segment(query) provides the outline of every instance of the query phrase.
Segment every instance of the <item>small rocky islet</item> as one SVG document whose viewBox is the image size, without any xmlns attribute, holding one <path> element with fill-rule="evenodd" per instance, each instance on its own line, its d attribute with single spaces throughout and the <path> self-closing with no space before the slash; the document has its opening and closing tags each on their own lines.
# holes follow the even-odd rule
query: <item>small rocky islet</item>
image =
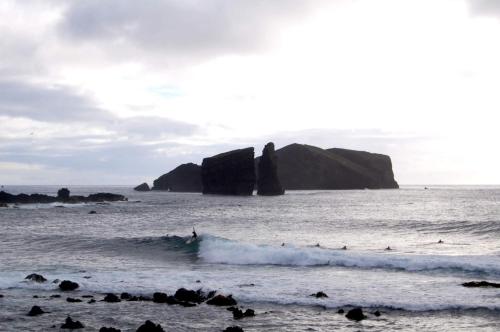
<svg viewBox="0 0 500 332">
<path fill-rule="evenodd" d="M 108 202 L 125 201 L 129 200 L 124 195 L 109 193 L 101 193 L 91 194 L 87 196 L 75 195 L 70 195 L 70 191 L 66 188 L 62 188 L 57 191 L 57 196 L 53 196 L 37 193 L 28 195 L 23 193 L 16 195 L 8 193 L 4 191 L 0 191 L 0 204 L 36 204 L 59 203 L 73 204 L 82 203 L 99 203 Z"/>
</svg>

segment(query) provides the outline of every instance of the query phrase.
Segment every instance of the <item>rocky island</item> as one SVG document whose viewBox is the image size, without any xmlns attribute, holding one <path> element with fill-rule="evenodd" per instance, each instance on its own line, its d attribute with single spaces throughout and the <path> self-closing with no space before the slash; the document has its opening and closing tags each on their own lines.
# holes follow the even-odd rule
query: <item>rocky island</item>
<svg viewBox="0 0 500 332">
<path fill-rule="evenodd" d="M 27 204 L 50 203 L 60 202 L 63 203 L 78 203 L 101 202 L 123 201 L 127 201 L 126 197 L 122 195 L 109 193 L 98 193 L 85 196 L 75 195 L 71 196 L 70 191 L 66 188 L 62 188 L 57 191 L 57 196 L 53 196 L 41 194 L 30 194 L 30 195 L 22 193 L 17 195 L 10 194 L 0 190 L 0 203 L 7 204 Z"/>
<path fill-rule="evenodd" d="M 201 166 L 193 163 L 187 163 L 179 166 L 173 170 L 161 176 L 154 181 L 152 190 L 165 190 L 179 192 L 202 192 L 201 170 Z"/>
</svg>

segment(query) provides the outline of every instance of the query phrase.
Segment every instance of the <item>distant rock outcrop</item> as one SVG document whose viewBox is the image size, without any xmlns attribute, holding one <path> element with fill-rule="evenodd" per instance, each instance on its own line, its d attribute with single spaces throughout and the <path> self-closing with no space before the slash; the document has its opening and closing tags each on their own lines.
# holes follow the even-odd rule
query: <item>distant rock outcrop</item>
<svg viewBox="0 0 500 332">
<path fill-rule="evenodd" d="M 161 176 L 153 182 L 153 186 L 152 190 L 165 190 L 177 192 L 202 192 L 201 166 L 193 163 L 187 163 L 179 166 L 173 170 Z"/>
<path fill-rule="evenodd" d="M 254 148 L 250 147 L 244 149 L 234 150 L 211 157 L 203 159 L 201 173 L 203 192 L 205 194 L 240 195 L 252 195 L 255 185 L 256 179 L 254 161 Z"/>
<path fill-rule="evenodd" d="M 284 194 L 284 190 L 282 186 L 278 177 L 277 166 L 278 168 L 275 152 L 274 144 L 272 142 L 265 145 L 263 150 L 257 166 L 258 170 L 257 187 L 258 188 L 257 195 L 280 195 Z"/>
<path fill-rule="evenodd" d="M 308 145 L 292 144 L 276 150 L 277 162 L 278 167 L 277 171 L 280 182 L 285 190 L 350 189 L 364 189 L 399 188 L 394 178 L 390 156 L 360 151 L 341 149 L 323 149 Z"/>
<path fill-rule="evenodd" d="M 135 191 L 139 191 L 144 192 L 149 191 L 151 190 L 148 184 L 147 183 L 143 183 L 139 185 L 134 188 Z"/>
<path fill-rule="evenodd" d="M 52 203 L 58 202 L 67 203 L 80 203 L 97 202 L 120 201 L 127 201 L 126 197 L 122 195 L 109 193 L 98 193 L 87 196 L 74 195 L 70 197 L 70 190 L 63 188 L 58 191 L 57 196 L 53 196 L 41 194 L 34 194 L 28 195 L 23 193 L 16 195 L 10 194 L 0 190 L 0 203 L 6 203 L 10 204 L 14 203 L 21 204 L 29 204 Z"/>
</svg>

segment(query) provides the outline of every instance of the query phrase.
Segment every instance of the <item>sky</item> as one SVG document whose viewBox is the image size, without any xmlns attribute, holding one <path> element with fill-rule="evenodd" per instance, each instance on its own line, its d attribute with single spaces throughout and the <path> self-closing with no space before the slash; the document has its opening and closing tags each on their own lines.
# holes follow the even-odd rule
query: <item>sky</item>
<svg viewBox="0 0 500 332">
<path fill-rule="evenodd" d="M 311 144 L 324 148 L 339 147 L 387 154 L 391 156 L 396 180 L 401 184 L 500 184 L 500 129 L 500 1 L 494 0 L 171 0 L 140 1 L 110 0 L 65 1 L 60 0 L 1 0 L 0 5 L 0 184 L 137 184 L 152 180 L 185 162 L 201 163 L 202 158 L 233 149 L 254 146 L 258 156 L 266 142 L 273 141 L 277 148 L 293 143 Z"/>
</svg>

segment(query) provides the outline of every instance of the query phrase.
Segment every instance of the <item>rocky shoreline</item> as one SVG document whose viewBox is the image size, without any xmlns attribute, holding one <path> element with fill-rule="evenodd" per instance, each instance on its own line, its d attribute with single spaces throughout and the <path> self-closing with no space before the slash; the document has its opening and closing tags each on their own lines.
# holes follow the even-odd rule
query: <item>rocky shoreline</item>
<svg viewBox="0 0 500 332">
<path fill-rule="evenodd" d="M 101 193 L 91 194 L 87 196 L 75 195 L 70 195 L 70 191 L 66 188 L 62 188 L 57 191 L 57 196 L 53 196 L 35 193 L 30 195 L 22 193 L 17 195 L 14 195 L 0 190 L 0 203 L 3 207 L 8 204 L 36 204 L 59 203 L 75 204 L 80 203 L 95 203 L 106 202 L 125 201 L 129 200 L 124 195 L 109 193 Z"/>
</svg>

